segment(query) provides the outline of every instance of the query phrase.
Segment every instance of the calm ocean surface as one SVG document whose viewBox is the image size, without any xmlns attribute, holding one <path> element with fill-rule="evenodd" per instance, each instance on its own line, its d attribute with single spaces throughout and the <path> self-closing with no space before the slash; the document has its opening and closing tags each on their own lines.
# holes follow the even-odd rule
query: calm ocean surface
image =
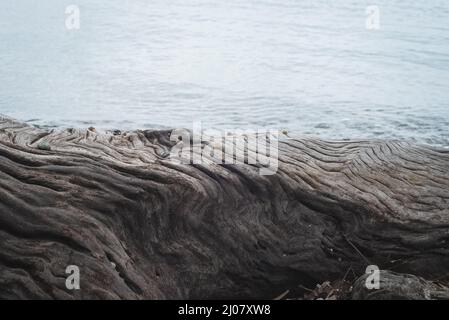
<svg viewBox="0 0 449 320">
<path fill-rule="evenodd" d="M 449 146 L 449 0 L 413 1 L 385 0 L 370 1 L 290 0 L 238 0 L 216 1 L 184 0 L 44 0 L 2 0 L 0 4 L 0 113 L 41 126 L 70 126 L 115 129 L 190 127 L 193 121 L 202 121 L 203 127 L 233 128 L 251 128 L 264 127 L 288 130 L 292 133 L 312 135 L 324 138 L 399 138 L 437 145 Z M 66 30 L 65 7 L 74 3 L 80 7 L 80 30 Z M 380 30 L 368 30 L 365 26 L 367 6 L 373 4 L 380 8 Z"/>
</svg>

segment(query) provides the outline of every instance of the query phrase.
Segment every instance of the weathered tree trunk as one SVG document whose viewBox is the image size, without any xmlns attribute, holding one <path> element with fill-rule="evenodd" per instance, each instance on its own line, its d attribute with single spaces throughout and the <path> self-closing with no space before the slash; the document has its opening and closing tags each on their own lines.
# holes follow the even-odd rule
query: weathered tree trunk
<svg viewBox="0 0 449 320">
<path fill-rule="evenodd" d="M 443 279 L 449 271 L 449 152 L 445 150 L 394 141 L 347 141 L 333 142 L 310 139 L 287 139 L 279 143 L 279 169 L 276 175 L 260 176 L 255 165 L 186 165 L 174 163 L 165 157 L 171 146 L 169 131 L 139 131 L 115 135 L 79 130 L 47 131 L 25 125 L 6 118 L 0 118 L 0 298 L 137 298 L 271 298 L 295 285 L 312 286 L 325 280 L 343 278 L 350 268 L 361 274 L 369 264 L 430 279 Z M 79 266 L 81 274 L 81 290 L 69 291 L 65 285 L 67 265 Z"/>
</svg>

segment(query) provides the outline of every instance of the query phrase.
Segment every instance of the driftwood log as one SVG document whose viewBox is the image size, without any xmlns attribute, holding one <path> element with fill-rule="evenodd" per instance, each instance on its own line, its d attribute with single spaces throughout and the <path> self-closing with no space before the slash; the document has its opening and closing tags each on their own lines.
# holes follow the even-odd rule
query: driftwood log
<svg viewBox="0 0 449 320">
<path fill-rule="evenodd" d="M 449 150 L 397 141 L 325 141 L 314 139 L 285 139 L 279 143 L 279 169 L 275 175 L 260 176 L 256 165 L 196 165 L 177 164 L 163 156 L 171 149 L 170 131 L 139 131 L 115 134 L 73 129 L 50 131 L 32 127 L 5 117 L 0 117 L 0 298 L 89 299 L 273 298 L 288 288 L 311 287 L 326 280 L 341 279 L 351 270 L 360 276 L 370 264 L 401 273 L 408 273 L 431 280 L 447 279 L 449 269 Z M 80 290 L 68 290 L 65 285 L 67 265 L 77 265 L 80 270 Z M 366 298 L 361 292 L 356 298 Z"/>
</svg>

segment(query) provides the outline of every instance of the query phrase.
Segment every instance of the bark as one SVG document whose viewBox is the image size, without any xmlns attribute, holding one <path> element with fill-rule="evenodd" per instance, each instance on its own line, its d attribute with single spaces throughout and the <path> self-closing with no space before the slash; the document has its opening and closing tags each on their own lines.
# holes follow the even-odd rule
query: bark
<svg viewBox="0 0 449 320">
<path fill-rule="evenodd" d="M 279 142 L 279 169 L 275 175 L 259 176 L 259 165 L 177 164 L 166 157 L 171 148 L 170 131 L 139 131 L 116 134 L 74 129 L 50 131 L 29 126 L 7 118 L 0 118 L 0 298 L 99 299 L 271 298 L 296 285 L 310 287 L 327 280 L 342 279 L 350 268 L 361 275 L 369 264 L 430 279 L 445 278 L 449 264 L 449 150 L 397 141 L 325 141 L 311 138 L 285 139 Z M 81 273 L 81 289 L 72 291 L 65 287 L 67 265 L 78 265 Z"/>
</svg>

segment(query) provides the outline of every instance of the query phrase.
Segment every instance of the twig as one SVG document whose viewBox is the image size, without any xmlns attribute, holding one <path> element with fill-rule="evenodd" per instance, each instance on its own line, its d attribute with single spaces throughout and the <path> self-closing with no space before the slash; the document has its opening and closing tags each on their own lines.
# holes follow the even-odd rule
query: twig
<svg viewBox="0 0 449 320">
<path fill-rule="evenodd" d="M 331 297 L 335 290 L 336 289 L 332 289 L 327 295 L 325 299 L 326 300 Z"/>
<path fill-rule="evenodd" d="M 286 291 L 277 297 L 272 300 L 280 300 L 286 296 L 287 294 L 288 296 L 289 290 L 286 290 Z"/>
<path fill-rule="evenodd" d="M 362 253 L 347 237 L 346 235 L 343 235 L 346 240 L 354 249 L 365 261 L 367 264 L 371 265 L 371 263 Z"/>
<path fill-rule="evenodd" d="M 298 285 L 298 287 L 307 291 L 311 292 L 315 291 L 313 290 L 308 288 L 302 285 Z"/>
<path fill-rule="evenodd" d="M 350 265 L 343 278 L 343 281 L 346 281 L 346 277 L 348 276 L 350 270 L 352 270 L 352 265 Z"/>
</svg>

